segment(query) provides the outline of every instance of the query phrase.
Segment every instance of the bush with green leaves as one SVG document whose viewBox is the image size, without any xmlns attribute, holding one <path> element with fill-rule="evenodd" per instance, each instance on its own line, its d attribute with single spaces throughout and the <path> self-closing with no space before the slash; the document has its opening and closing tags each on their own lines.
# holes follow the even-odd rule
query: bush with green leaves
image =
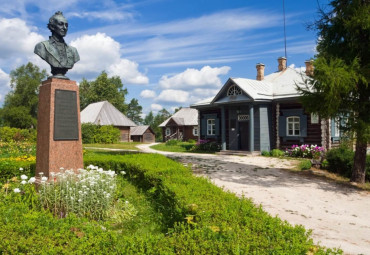
<svg viewBox="0 0 370 255">
<path fill-rule="evenodd" d="M 89 123 L 84 123 L 81 125 L 82 141 L 85 144 L 100 143 L 104 144 L 117 143 L 120 139 L 120 131 L 119 129 L 115 127 L 110 125 L 106 125 L 102 126 Z"/>
<path fill-rule="evenodd" d="M 350 178 L 352 174 L 352 169 L 354 161 L 354 151 L 350 149 L 345 145 L 342 145 L 338 148 L 334 148 L 330 150 L 326 153 L 326 159 L 328 163 L 327 169 L 331 172 L 336 173 L 340 175 L 345 177 Z M 370 182 L 370 155 L 367 155 L 366 160 L 366 167 L 365 165 L 366 170 L 365 179 Z"/>
<path fill-rule="evenodd" d="M 192 148 L 191 151 L 198 152 L 216 152 L 221 150 L 221 146 L 218 142 L 209 140 L 204 140 L 200 139 Z"/>
<path fill-rule="evenodd" d="M 271 152 L 271 156 L 276 157 L 281 157 L 285 155 L 285 153 L 281 150 L 277 149 L 273 149 Z"/>
<path fill-rule="evenodd" d="M 4 127 L 0 127 L 0 142 L 36 142 L 36 139 L 37 133 L 36 129 L 25 129 L 13 128 L 5 126 Z"/>
<path fill-rule="evenodd" d="M 172 139 L 165 142 L 166 146 L 174 146 L 180 143 L 180 141 L 175 139 Z"/>
<path fill-rule="evenodd" d="M 304 160 L 300 162 L 299 165 L 299 169 L 302 170 L 307 170 L 311 168 L 312 166 L 312 164 L 310 160 Z"/>
<path fill-rule="evenodd" d="M 261 153 L 262 156 L 271 156 L 270 152 L 265 150 L 264 149 Z"/>
</svg>

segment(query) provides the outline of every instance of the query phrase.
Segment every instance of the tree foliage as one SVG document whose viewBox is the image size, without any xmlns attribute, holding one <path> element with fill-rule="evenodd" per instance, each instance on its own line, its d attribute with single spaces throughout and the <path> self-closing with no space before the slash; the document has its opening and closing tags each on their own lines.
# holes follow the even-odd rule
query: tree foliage
<svg viewBox="0 0 370 255">
<path fill-rule="evenodd" d="M 37 66 L 29 62 L 28 64 L 21 66 L 15 70 L 11 71 L 10 75 L 11 81 L 11 90 L 5 97 L 3 109 L 1 109 L 0 115 L 2 119 L 3 125 L 18 128 L 35 128 L 37 124 L 37 115 L 38 99 L 39 87 L 42 80 L 46 78 L 47 74 L 46 70 L 42 70 Z"/>
<path fill-rule="evenodd" d="M 157 141 L 161 141 L 163 140 L 162 133 L 162 128 L 161 128 L 158 126 L 172 115 L 165 109 L 162 109 L 154 116 L 153 112 L 151 110 L 149 113 L 145 118 L 144 120 L 144 124 L 146 125 L 150 125 L 150 126 L 155 133 L 156 139 Z"/>
<path fill-rule="evenodd" d="M 315 68 L 314 77 L 308 84 L 307 88 L 301 90 L 303 96 L 302 101 L 304 105 L 309 111 L 317 113 L 323 117 L 328 118 L 341 117 L 346 116 L 346 130 L 355 134 L 356 138 L 356 152 L 353 167 L 351 180 L 357 182 L 365 182 L 366 147 L 370 140 L 370 89 L 369 85 L 370 67 L 370 53 L 369 49 L 370 41 L 370 0 L 335 0 L 330 3 L 331 10 L 326 12 L 321 9 L 319 13 L 321 18 L 315 22 L 312 27 L 318 31 L 318 38 L 317 53 L 314 63 Z"/>
<path fill-rule="evenodd" d="M 140 105 L 139 104 L 137 99 L 133 98 L 127 106 L 127 109 L 126 116 L 138 125 L 143 122 L 143 120 L 141 116 L 142 112 L 142 106 Z"/>
<path fill-rule="evenodd" d="M 89 104 L 101 101 L 107 101 L 114 105 L 117 109 L 123 113 L 126 113 L 127 107 L 125 103 L 125 98 L 128 93 L 127 89 L 123 88 L 123 84 L 121 80 L 118 76 L 108 77 L 107 73 L 104 71 L 93 81 L 88 81 L 84 78 L 80 84 L 80 107 L 82 111 Z"/>
</svg>

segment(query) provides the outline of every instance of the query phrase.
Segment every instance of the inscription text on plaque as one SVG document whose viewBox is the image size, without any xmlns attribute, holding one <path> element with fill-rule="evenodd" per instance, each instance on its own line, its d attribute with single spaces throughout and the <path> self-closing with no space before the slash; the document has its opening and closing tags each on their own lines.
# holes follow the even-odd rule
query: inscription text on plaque
<svg viewBox="0 0 370 255">
<path fill-rule="evenodd" d="M 54 122 L 54 140 L 78 140 L 79 138 L 78 122 L 77 103 L 77 95 L 76 91 L 64 90 L 56 89 L 55 92 Z"/>
</svg>

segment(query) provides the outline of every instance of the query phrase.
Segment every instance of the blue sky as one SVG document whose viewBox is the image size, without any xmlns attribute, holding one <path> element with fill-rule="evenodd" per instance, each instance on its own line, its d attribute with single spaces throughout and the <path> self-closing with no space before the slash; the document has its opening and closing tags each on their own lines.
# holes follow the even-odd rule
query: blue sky
<svg viewBox="0 0 370 255">
<path fill-rule="evenodd" d="M 11 0 L 0 0 L 0 88 L 0 107 L 3 103 L 4 97 L 9 91 L 9 72 L 30 61 L 50 72 L 50 67 L 33 53 L 34 46 L 39 42 L 47 39 L 50 33 L 46 26 L 51 15 L 60 9 L 69 22 L 69 30 L 65 40 L 78 49 L 81 60 L 67 74 L 70 78 L 79 82 L 84 78 L 89 80 L 94 79 L 104 70 L 111 76 L 119 75 L 129 92 L 127 102 L 132 98 L 137 98 L 142 106 L 144 114 L 152 110 L 155 113 L 164 107 L 172 113 L 175 108 L 181 106 L 186 107 L 193 103 L 215 95 L 229 77 L 240 77 L 256 79 L 256 63 L 265 63 L 265 75 L 277 71 L 277 58 L 284 55 L 284 44 L 283 9 L 282 0 L 268 0 L 262 1 L 240 0 L 140 0 L 133 1 L 113 0 Z M 309 1 L 285 0 L 288 65 L 293 65 L 297 68 L 304 67 L 304 61 L 315 56 L 316 32 L 306 30 L 307 24 L 313 21 L 317 15 L 318 4 L 324 7 L 328 4 L 327 0 Z"/>
</svg>

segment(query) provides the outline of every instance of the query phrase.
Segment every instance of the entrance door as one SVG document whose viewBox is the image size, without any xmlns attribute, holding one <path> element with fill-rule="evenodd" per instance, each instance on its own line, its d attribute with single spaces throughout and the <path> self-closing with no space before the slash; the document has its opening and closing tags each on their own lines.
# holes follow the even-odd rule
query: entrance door
<svg viewBox="0 0 370 255">
<path fill-rule="evenodd" d="M 250 122 L 239 122 L 239 149 L 245 151 L 247 151 L 249 147 L 249 143 L 248 145 L 249 139 L 248 140 L 249 133 L 249 127 L 248 123 Z"/>
</svg>

